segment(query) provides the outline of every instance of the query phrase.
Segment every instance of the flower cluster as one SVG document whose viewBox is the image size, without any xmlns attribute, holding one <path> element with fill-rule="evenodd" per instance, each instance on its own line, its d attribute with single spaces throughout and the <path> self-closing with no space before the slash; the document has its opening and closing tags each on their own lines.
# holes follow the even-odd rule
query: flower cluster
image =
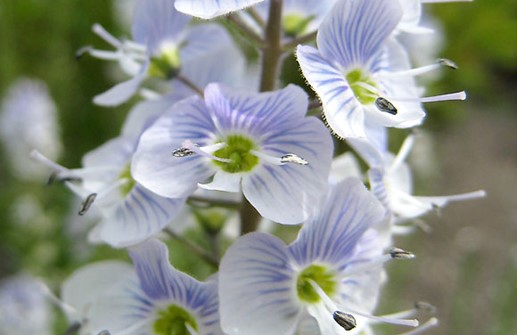
<svg viewBox="0 0 517 335">
<path fill-rule="evenodd" d="M 115 61 L 130 78 L 93 98 L 95 104 L 106 106 L 121 105 L 135 95 L 143 98 L 129 112 L 120 135 L 85 155 L 80 168 L 65 168 L 41 147 L 31 153 L 33 158 L 51 170 L 49 182 L 62 183 L 82 200 L 78 213 L 98 222 L 90 231 L 89 241 L 127 249 L 134 266 L 118 261 L 104 261 L 87 265 L 74 273 L 63 283 L 60 302 L 70 322 L 69 333 L 126 335 L 305 334 L 374 334 L 377 322 L 416 327 L 410 334 L 422 332 L 438 323 L 435 317 L 420 325 L 417 318 L 424 303 L 404 312 L 379 317 L 375 310 L 386 278 L 385 262 L 413 258 L 413 253 L 394 247 L 392 238 L 419 217 L 450 202 L 483 197 L 483 191 L 448 196 L 426 197 L 412 195 L 411 169 L 405 161 L 416 135 L 409 135 L 396 156 L 388 150 L 389 128 L 411 128 L 421 125 L 425 119 L 424 102 L 466 99 L 463 92 L 424 97 L 415 77 L 443 67 L 457 69 L 453 62 L 443 58 L 432 64 L 413 68 L 399 34 L 418 34 L 423 39 L 433 32 L 419 24 L 423 0 L 328 0 L 324 1 L 292 0 L 136 0 L 130 39 L 117 39 L 97 23 L 92 30 L 115 49 L 110 51 L 88 47 L 80 50 L 79 55 Z M 166 237 L 182 240 L 216 269 L 203 283 L 170 265 Z M 309 87 L 305 89 L 278 79 L 284 56 L 293 52 Z M 188 241 L 179 227 L 196 220 L 215 243 L 210 251 Z M 247 59 L 236 41 L 243 38 L 262 56 L 258 75 L 251 60 Z M 269 227 L 298 225 L 297 236 L 289 244 L 274 235 Z M 217 237 L 223 233 L 232 241 L 222 257 L 217 253 L 221 244 Z M 336 141 L 345 141 L 352 150 L 344 154 L 333 147 Z M 232 216 L 240 222 L 240 237 L 230 232 Z M 355 157 L 363 159 L 368 169 L 363 174 Z M 322 110 L 322 118 L 313 115 L 314 109 Z M 228 206 L 229 212 L 209 211 Z M 183 255 L 170 253 L 172 260 Z M 232 36 L 224 27 L 232 27 Z"/>
</svg>

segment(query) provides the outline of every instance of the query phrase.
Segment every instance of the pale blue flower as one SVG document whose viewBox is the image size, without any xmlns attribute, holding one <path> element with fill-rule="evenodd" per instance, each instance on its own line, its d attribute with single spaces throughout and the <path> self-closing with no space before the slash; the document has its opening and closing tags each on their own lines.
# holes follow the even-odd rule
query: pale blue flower
<svg viewBox="0 0 517 335">
<path fill-rule="evenodd" d="M 252 93 L 234 92 L 212 83 L 205 90 L 205 101 L 198 97 L 191 97 L 176 104 L 143 133 L 132 163 L 132 174 L 137 181 L 158 194 L 168 197 L 187 197 L 199 186 L 207 189 L 231 192 L 240 192 L 241 188 L 244 195 L 262 216 L 277 222 L 292 224 L 299 223 L 311 215 L 320 196 L 325 193 L 333 148 L 331 137 L 322 123 L 314 117 L 304 117 L 307 110 L 307 96 L 301 88 L 291 85 L 281 90 L 269 93 Z"/>
<path fill-rule="evenodd" d="M 57 164 L 37 152 L 33 152 L 33 157 L 50 167 L 54 170 L 53 179 L 64 182 L 66 186 L 83 199 L 83 206 L 78 210 L 81 215 L 86 214 L 89 208 L 98 210 L 100 216 L 99 223 L 91 232 L 89 239 L 93 242 L 103 241 L 115 247 L 123 247 L 138 243 L 145 239 L 158 233 L 171 222 L 178 213 L 185 202 L 185 197 L 174 199 L 162 197 L 145 188 L 133 179 L 130 172 L 130 164 L 132 156 L 136 148 L 139 133 L 117 137 L 109 141 L 97 149 L 85 155 L 83 159 L 83 169 L 68 169 Z"/>
<path fill-rule="evenodd" d="M 81 334 L 97 334 L 103 330 L 107 330 L 113 335 L 162 335 L 169 334 L 192 335 L 222 335 L 219 322 L 217 284 L 215 280 L 210 280 L 205 283 L 196 280 L 172 267 L 169 262 L 168 251 L 165 245 L 157 240 L 148 240 L 140 245 L 130 248 L 129 252 L 134 264 L 134 269 L 125 263 L 117 262 L 104 262 L 92 264 L 78 270 L 63 285 L 62 296 L 64 303 L 76 309 L 79 319 L 74 320 L 82 322 Z"/>
<path fill-rule="evenodd" d="M 177 10 L 186 14 L 205 19 L 209 19 L 248 7 L 261 2 L 265 0 L 175 0 L 174 5 Z"/>
<path fill-rule="evenodd" d="M 373 195 L 368 192 L 358 179 L 348 179 L 334 187 L 318 213 L 303 226 L 296 241 L 287 246 L 279 238 L 263 233 L 252 233 L 239 238 L 227 251 L 220 266 L 219 285 L 221 322 L 223 330 L 230 335 L 237 334 L 257 335 L 261 334 L 293 334 L 303 318 L 311 316 L 316 319 L 322 335 L 343 334 L 344 330 L 333 319 L 333 313 L 339 311 L 354 316 L 356 324 L 352 334 L 359 334 L 368 324 L 369 320 L 383 321 L 416 326 L 416 320 L 391 319 L 371 316 L 377 300 L 383 276 L 382 263 L 392 257 L 383 252 L 390 242 L 382 232 L 387 213 Z"/>
<path fill-rule="evenodd" d="M 27 335 L 31 334 L 46 335 L 52 334 L 52 330 L 53 317 L 52 310 L 42 285 L 37 279 L 25 274 L 20 274 L 12 277 L 4 278 L 0 283 L 0 334 L 5 335 Z"/>
<path fill-rule="evenodd" d="M 62 147 L 60 139 L 60 129 L 57 119 L 57 110 L 45 83 L 35 79 L 22 78 L 13 83 L 2 102 L 0 112 L 0 136 L 7 158 L 11 164 L 13 174 L 24 179 L 40 179 L 47 173 L 30 159 L 30 152 L 34 149 L 38 149 L 53 159 L 58 159 L 61 153 Z"/>
<path fill-rule="evenodd" d="M 424 69 L 411 69 L 405 50 L 391 37 L 402 16 L 402 9 L 397 1 L 371 0 L 356 1 L 350 0 L 339 0 L 320 27 L 317 38 L 318 49 L 308 46 L 298 46 L 297 55 L 303 74 L 321 99 L 326 121 L 338 137 L 369 140 L 369 131 L 382 127 L 408 128 L 421 124 L 425 115 L 420 102 L 460 99 L 465 99 L 465 92 L 421 99 L 419 88 L 415 85 L 414 76 L 441 66 L 437 63 Z"/>
<path fill-rule="evenodd" d="M 244 58 L 225 29 L 215 24 L 208 24 L 189 26 L 190 17 L 178 12 L 174 8 L 172 1 L 164 0 L 139 0 L 136 5 L 134 18 L 132 26 L 132 41 L 125 40 L 121 41 L 111 35 L 99 25 L 94 26 L 94 31 L 117 50 L 113 52 L 91 49 L 87 51 L 95 57 L 110 60 L 117 60 L 124 71 L 128 73 L 132 78 L 115 86 L 94 98 L 94 103 L 108 106 L 117 105 L 124 102 L 137 92 L 145 79 L 151 77 L 167 80 L 175 79 L 178 75 L 186 78 L 194 84 L 202 88 L 211 81 L 232 82 L 244 72 Z M 182 85 L 180 82 L 172 85 Z M 231 67 L 224 64 L 231 64 Z"/>
</svg>

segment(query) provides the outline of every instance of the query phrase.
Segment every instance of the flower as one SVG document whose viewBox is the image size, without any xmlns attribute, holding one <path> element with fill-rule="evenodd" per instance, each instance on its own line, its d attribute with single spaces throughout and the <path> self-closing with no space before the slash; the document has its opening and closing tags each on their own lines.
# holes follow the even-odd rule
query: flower
<svg viewBox="0 0 517 335">
<path fill-rule="evenodd" d="M 320 196 L 325 193 L 333 148 L 331 137 L 321 122 L 313 117 L 304 117 L 307 110 L 307 95 L 298 87 L 291 85 L 281 90 L 269 93 L 251 93 L 233 92 L 217 84 L 210 84 L 205 90 L 205 100 L 195 97 L 188 98 L 176 104 L 143 133 L 131 165 L 134 178 L 145 187 L 164 197 L 187 197 L 199 186 L 206 189 L 233 192 L 243 191 L 244 195 L 262 216 L 277 222 L 290 224 L 299 223 L 311 215 Z"/>
<path fill-rule="evenodd" d="M 101 219 L 99 223 L 90 233 L 90 239 L 94 242 L 103 241 L 114 247 L 124 247 L 138 243 L 160 232 L 178 213 L 186 200 L 184 197 L 174 199 L 162 197 L 145 188 L 133 179 L 130 172 L 131 167 L 130 162 L 138 141 L 139 133 L 131 133 L 126 134 L 111 140 L 95 150 L 85 155 L 83 159 L 83 168 L 77 169 L 68 169 L 53 162 L 38 152 L 33 152 L 33 157 L 54 170 L 52 179 L 64 182 L 66 186 L 84 200 L 78 214 L 83 215 L 92 207 L 99 210 Z"/>
<path fill-rule="evenodd" d="M 317 320 L 321 334 L 343 334 L 343 328 L 334 319 L 334 314 L 347 315 L 349 323 L 347 331 L 355 327 L 354 333 L 359 334 L 370 320 L 382 321 L 415 326 L 415 320 L 405 320 L 374 317 L 370 315 L 376 304 L 383 277 L 382 263 L 392 258 L 394 254 L 383 254 L 383 250 L 391 243 L 383 231 L 387 212 L 369 191 L 356 178 L 349 178 L 334 187 L 318 213 L 303 226 L 296 241 L 287 246 L 276 237 L 262 233 L 252 233 L 241 237 L 228 249 L 222 260 L 219 275 L 220 312 L 222 328 L 227 334 L 293 334 L 301 320 L 308 314 Z"/>
<path fill-rule="evenodd" d="M 298 46 L 296 53 L 302 72 L 321 100 L 326 121 L 337 136 L 344 138 L 356 138 L 366 141 L 370 139 L 369 130 L 381 127 L 390 127 L 407 128 L 421 124 L 425 115 L 420 102 L 460 99 L 465 99 L 465 92 L 427 98 L 420 98 L 420 91 L 414 81 L 414 76 L 438 67 L 445 64 L 436 64 L 424 69 L 410 69 L 408 58 L 405 51 L 392 36 L 402 16 L 402 9 L 397 1 L 371 0 L 357 1 L 339 0 L 321 25 L 317 37 L 318 49 L 308 46 Z"/>
<path fill-rule="evenodd" d="M 101 262 L 92 264 L 78 270 L 63 284 L 62 295 L 63 301 L 77 310 L 79 315 L 83 315 L 81 334 L 97 334 L 103 330 L 108 330 L 111 334 L 138 335 L 136 334 L 155 335 L 177 334 L 182 335 L 222 335 L 219 323 L 217 285 L 215 279 L 202 283 L 170 266 L 166 245 L 156 240 L 151 239 L 137 246 L 130 248 L 129 252 L 134 264 L 134 271 L 129 265 L 119 262 Z"/>
<path fill-rule="evenodd" d="M 0 117 L 0 138 L 3 142 L 7 154 L 12 166 L 13 173 L 22 179 L 40 179 L 45 172 L 31 160 L 29 154 L 35 148 L 43 152 L 53 159 L 57 159 L 61 153 L 62 145 L 59 139 L 59 126 L 57 122 L 57 114 L 56 107 L 50 96 L 45 83 L 35 79 L 22 78 L 15 82 L 11 87 L 2 103 Z"/>
<path fill-rule="evenodd" d="M 124 71 L 128 73 L 132 78 L 115 86 L 107 91 L 95 97 L 94 102 L 99 105 L 112 106 L 123 103 L 136 93 L 145 79 L 150 77 L 166 80 L 179 81 L 183 83 L 174 83 L 175 86 L 182 86 L 185 81 L 202 87 L 211 81 L 229 82 L 234 81 L 244 70 L 244 58 L 225 29 L 215 24 L 206 24 L 189 27 L 190 17 L 176 11 L 171 1 L 165 0 L 139 0 L 136 5 L 132 29 L 133 41 L 121 41 L 111 35 L 98 24 L 93 27 L 93 31 L 114 47 L 116 51 L 107 51 L 91 49 L 87 49 L 88 53 L 95 57 L 108 60 L 117 60 Z M 225 67 L 224 64 L 231 64 L 231 67 Z M 229 69 L 224 72 L 220 69 Z"/>
<path fill-rule="evenodd" d="M 51 334 L 52 314 L 51 307 L 46 299 L 45 290 L 43 290 L 41 283 L 34 278 L 25 274 L 20 274 L 15 276 L 3 279 L 0 283 L 0 334 L 19 335 L 35 334 L 44 335 Z"/>
<path fill-rule="evenodd" d="M 261 2 L 264 0 L 175 0 L 174 5 L 176 9 L 180 12 L 197 17 L 205 19 L 209 19 L 251 6 Z"/>
<path fill-rule="evenodd" d="M 381 154 L 369 156 L 367 159 L 370 169 L 368 173 L 372 191 L 385 206 L 395 217 L 397 222 L 401 222 L 422 216 L 434 209 L 442 208 L 451 202 L 468 200 L 480 198 L 486 195 L 485 191 L 481 190 L 460 194 L 441 196 L 416 196 L 412 195 L 413 191 L 411 168 L 404 162 L 410 151 L 414 143 L 415 135 L 410 135 L 405 140 L 396 156 L 388 152 Z"/>
</svg>

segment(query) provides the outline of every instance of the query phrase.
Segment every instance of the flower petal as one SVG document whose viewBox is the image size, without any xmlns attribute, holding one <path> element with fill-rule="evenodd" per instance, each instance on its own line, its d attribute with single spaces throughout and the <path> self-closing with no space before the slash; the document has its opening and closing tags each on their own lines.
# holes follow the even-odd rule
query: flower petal
<svg viewBox="0 0 517 335">
<path fill-rule="evenodd" d="M 228 334 L 243 334 L 252 335 L 275 334 L 293 334 L 302 309 L 300 304 L 294 300 L 295 281 L 289 261 L 285 244 L 276 237 L 261 233 L 251 233 L 240 238 L 228 249 L 220 264 L 219 282 L 220 308 L 222 328 Z"/>
<path fill-rule="evenodd" d="M 132 28 L 132 35 L 134 40 L 139 43 L 146 45 L 150 54 L 155 54 L 164 42 L 179 44 L 181 41 L 183 31 L 191 18 L 183 14 L 176 11 L 171 0 L 139 0 L 135 7 Z"/>
<path fill-rule="evenodd" d="M 136 93 L 140 85 L 146 77 L 146 71 L 144 70 L 138 74 L 129 80 L 118 84 L 111 88 L 107 91 L 94 97 L 93 102 L 98 105 L 103 106 L 116 106 L 121 104 L 127 101 L 130 97 Z M 148 66 L 144 66 L 145 69 Z"/>
<path fill-rule="evenodd" d="M 304 76 L 317 94 L 321 100 L 326 121 L 335 134 L 343 138 L 356 137 L 362 138 L 366 137 L 364 126 L 364 112 L 360 104 L 355 97 L 353 92 L 341 72 L 326 59 L 315 48 L 308 46 L 298 46 L 296 55 Z"/>
<path fill-rule="evenodd" d="M 290 245 L 289 249 L 297 263 L 301 266 L 317 261 L 332 264 L 339 268 L 346 266 L 351 257 L 358 242 L 367 229 L 380 223 L 385 217 L 386 211 L 378 201 L 364 186 L 358 179 L 349 178 L 335 186 L 331 191 L 327 200 L 318 214 L 308 221 L 302 228 L 296 241 Z"/>
<path fill-rule="evenodd" d="M 337 63 L 344 68 L 348 68 L 352 66 L 365 66 L 374 67 L 373 61 L 381 50 L 385 41 L 392 33 L 402 16 L 402 9 L 398 1 L 370 0 L 353 1 L 347 0 L 339 0 L 319 28 L 317 39 L 318 48 L 323 57 Z"/>
<path fill-rule="evenodd" d="M 279 223 L 290 224 L 296 224 L 305 220 L 314 213 L 320 198 L 326 194 L 333 150 L 333 145 L 331 137 L 327 130 L 320 121 L 314 118 L 304 118 L 301 122 L 294 120 L 290 120 L 291 129 L 286 129 L 268 136 L 262 144 L 262 152 L 275 157 L 280 157 L 289 153 L 293 153 L 307 161 L 307 165 L 288 164 L 280 165 L 271 165 L 265 161 L 248 175 L 243 176 L 243 193 L 250 202 L 264 217 Z"/>
<path fill-rule="evenodd" d="M 242 53 L 226 30 L 219 25 L 213 24 L 204 24 L 190 28 L 186 39 L 187 43 L 181 50 L 181 55 L 182 63 L 181 74 L 203 90 L 209 83 L 217 82 L 235 87 L 239 87 L 245 72 L 245 59 Z"/>
<path fill-rule="evenodd" d="M 302 89 L 294 85 L 290 85 L 283 89 L 272 92 L 263 93 L 245 92 L 231 90 L 217 84 L 208 85 L 205 91 L 205 97 L 207 105 L 214 113 L 218 121 L 217 127 L 221 132 L 230 133 L 236 131 L 250 135 L 256 139 L 264 137 L 269 133 L 277 133 L 292 127 L 292 122 L 298 122 L 302 120 L 307 111 L 308 100 L 307 95 Z"/>
<path fill-rule="evenodd" d="M 185 202 L 186 198 L 172 199 L 162 197 L 155 194 L 138 184 L 136 184 L 121 205 L 116 206 L 111 215 L 101 222 L 102 227 L 100 231 L 100 236 L 103 241 L 115 247 L 124 247 L 138 243 L 156 234 L 169 224 L 179 212 Z"/>
<path fill-rule="evenodd" d="M 264 0 L 233 0 L 229 1 L 213 0 L 175 0 L 175 7 L 177 10 L 186 14 L 205 19 L 210 19 L 220 15 L 228 14 L 233 11 L 239 10 L 263 1 Z"/>
<path fill-rule="evenodd" d="M 147 188 L 163 197 L 178 198 L 190 195 L 197 187 L 197 183 L 203 182 L 214 172 L 214 168 L 209 163 L 207 158 L 197 154 L 186 157 L 173 157 L 171 152 L 182 147 L 185 140 L 204 146 L 211 137 L 215 127 L 203 101 L 196 97 L 192 97 L 176 103 L 166 112 L 150 127 L 143 133 L 131 164 L 133 178 Z"/>
<path fill-rule="evenodd" d="M 198 184 L 200 188 L 208 190 L 222 191 L 231 192 L 240 192 L 241 188 L 241 181 L 242 175 L 235 173 L 228 173 L 222 170 L 218 170 L 215 174 L 212 181 L 206 184 Z"/>
</svg>

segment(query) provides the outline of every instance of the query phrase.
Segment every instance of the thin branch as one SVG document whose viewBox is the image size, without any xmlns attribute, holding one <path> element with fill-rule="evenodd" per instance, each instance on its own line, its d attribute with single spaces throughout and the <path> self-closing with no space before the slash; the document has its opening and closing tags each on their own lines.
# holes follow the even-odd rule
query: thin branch
<svg viewBox="0 0 517 335">
<path fill-rule="evenodd" d="M 198 94 L 199 96 L 203 98 L 204 96 L 204 91 L 189 79 L 181 75 L 177 75 L 175 78 Z"/>
<path fill-rule="evenodd" d="M 208 206 L 214 206 L 232 209 L 239 209 L 241 203 L 239 202 L 229 200 L 221 199 L 214 199 L 212 198 L 210 199 L 198 196 L 191 196 L 188 198 L 188 202 L 193 205 L 210 207 Z"/>
<path fill-rule="evenodd" d="M 266 27 L 266 23 L 262 17 L 259 14 L 254 7 L 250 7 L 246 9 L 247 14 L 254 20 L 254 22 L 258 24 L 261 28 L 265 28 Z"/>
<path fill-rule="evenodd" d="M 236 14 L 230 14 L 226 16 L 229 22 L 231 23 L 235 26 L 247 37 L 255 44 L 259 47 L 262 47 L 264 44 L 264 40 Z"/>
<path fill-rule="evenodd" d="M 316 39 L 317 35 L 317 31 L 314 31 L 314 32 L 303 35 L 285 43 L 282 47 L 282 48 L 284 52 L 288 52 L 290 51 L 298 45 L 300 44 L 304 44 L 312 41 Z"/>
<path fill-rule="evenodd" d="M 207 252 L 207 251 L 196 244 L 193 243 L 187 239 L 177 234 L 167 227 L 164 231 L 167 234 L 172 238 L 182 243 L 188 247 L 197 255 L 203 259 L 208 263 L 212 265 L 217 268 L 219 265 L 219 261 L 211 254 Z"/>
</svg>

